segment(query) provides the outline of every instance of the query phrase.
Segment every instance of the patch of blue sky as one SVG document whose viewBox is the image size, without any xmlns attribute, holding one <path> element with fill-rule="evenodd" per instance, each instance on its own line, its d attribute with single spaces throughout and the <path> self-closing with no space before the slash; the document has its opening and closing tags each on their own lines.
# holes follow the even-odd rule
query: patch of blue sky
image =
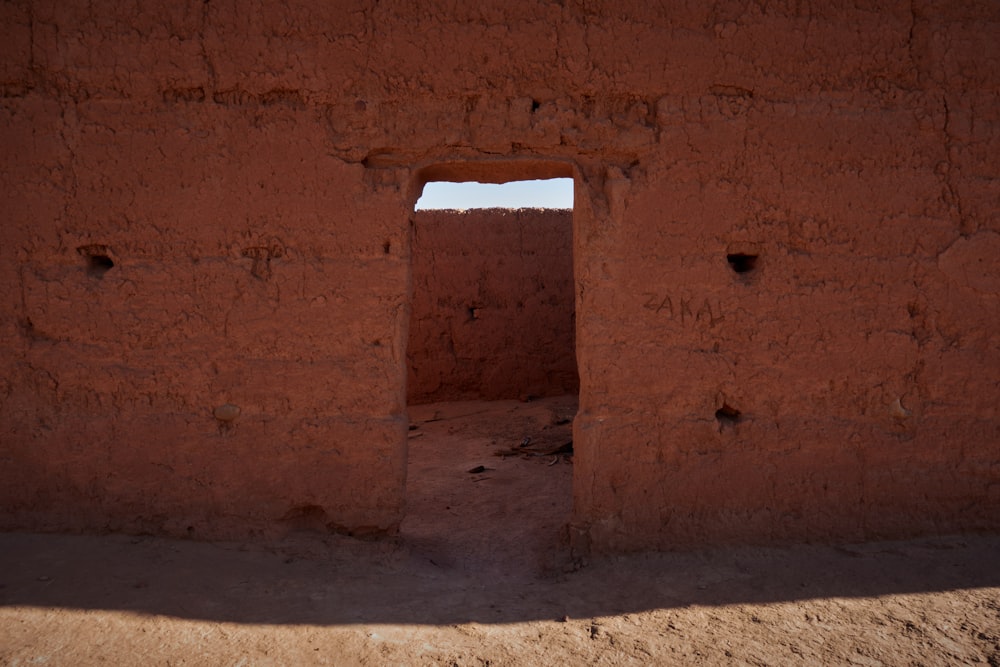
<svg viewBox="0 0 1000 667">
<path fill-rule="evenodd" d="M 514 208 L 540 208 L 573 209 L 573 178 L 541 179 L 540 180 L 516 181 L 500 184 L 487 184 L 475 182 L 430 182 L 425 185 L 422 195 L 415 206 L 415 210 L 440 209 Z"/>
</svg>

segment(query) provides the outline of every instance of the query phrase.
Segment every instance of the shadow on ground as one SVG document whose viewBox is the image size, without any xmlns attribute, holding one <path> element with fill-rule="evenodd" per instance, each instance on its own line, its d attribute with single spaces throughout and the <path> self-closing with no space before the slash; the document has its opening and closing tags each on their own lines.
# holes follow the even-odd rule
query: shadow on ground
<svg viewBox="0 0 1000 667">
<path fill-rule="evenodd" d="M 10 533 L 0 535 L 0 605 L 111 610 L 240 623 L 337 625 L 363 623 L 416 624 L 499 623 L 615 615 L 655 609 L 789 601 L 833 597 L 868 597 L 1000 586 L 1000 536 L 967 536 L 843 546 L 797 546 L 782 548 L 746 548 L 685 553 L 631 555 L 595 561 L 575 572 L 544 574 L 516 572 L 478 576 L 474 571 L 439 568 L 401 541 L 357 542 L 348 538 L 301 537 L 273 545 L 187 542 L 148 537 L 51 535 Z"/>
</svg>

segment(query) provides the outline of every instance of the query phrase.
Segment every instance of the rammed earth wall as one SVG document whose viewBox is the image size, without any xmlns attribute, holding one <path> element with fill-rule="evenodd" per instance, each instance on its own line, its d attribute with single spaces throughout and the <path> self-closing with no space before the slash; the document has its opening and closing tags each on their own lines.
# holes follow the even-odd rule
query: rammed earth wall
<svg viewBox="0 0 1000 667">
<path fill-rule="evenodd" d="M 408 346 L 408 400 L 411 404 L 470 399 L 523 399 L 578 393 L 576 364 L 572 227 L 572 211 L 537 209 L 505 210 L 489 209 L 462 211 L 420 211 L 413 216 L 412 259 L 413 292 Z"/>
<path fill-rule="evenodd" d="M 431 178 L 498 180 L 559 175 L 575 178 L 574 283 L 580 412 L 575 422 L 573 541 L 601 549 L 806 539 L 861 539 L 1000 527 L 1000 6 L 990 0 L 854 3 L 693 2 L 274 2 L 13 2 L 0 4 L 0 486 L 6 528 L 139 531 L 200 536 L 266 535 L 300 523 L 353 533 L 392 532 L 403 518 L 406 453 L 406 351 L 413 300 L 409 220 L 422 183 Z"/>
</svg>

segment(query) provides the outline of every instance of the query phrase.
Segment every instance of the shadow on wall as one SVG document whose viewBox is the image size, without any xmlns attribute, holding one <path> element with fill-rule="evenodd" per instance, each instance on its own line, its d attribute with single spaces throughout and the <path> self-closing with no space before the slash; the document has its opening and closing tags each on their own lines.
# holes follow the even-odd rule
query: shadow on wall
<svg viewBox="0 0 1000 667">
<path fill-rule="evenodd" d="M 237 623 L 338 625 L 364 623 L 430 624 L 495 623 L 594 617 L 691 606 L 766 603 L 836 597 L 868 597 L 1000 586 L 1000 536 L 972 536 L 834 547 L 747 548 L 689 553 L 632 555 L 597 562 L 565 576 L 542 578 L 522 576 L 489 579 L 435 567 L 414 557 L 397 544 L 334 538 L 273 547 L 185 542 L 149 538 L 0 534 L 0 605 L 114 610 Z"/>
</svg>

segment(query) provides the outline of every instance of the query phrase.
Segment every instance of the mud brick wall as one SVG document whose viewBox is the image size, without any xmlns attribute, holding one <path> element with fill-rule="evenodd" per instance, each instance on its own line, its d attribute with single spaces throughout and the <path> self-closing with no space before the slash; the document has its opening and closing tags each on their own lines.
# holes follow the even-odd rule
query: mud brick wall
<svg viewBox="0 0 1000 667">
<path fill-rule="evenodd" d="M 13 0 L 0 4 L 0 521 L 7 528 L 143 531 L 201 536 L 261 534 L 301 525 L 348 532 L 392 531 L 404 513 L 406 352 L 412 289 L 409 219 L 423 183 L 432 178 L 499 180 L 560 175 L 575 178 L 574 263 L 580 403 L 575 432 L 573 541 L 582 548 L 615 549 L 794 539 L 857 539 L 1000 528 L 1000 5 L 990 0 L 857 3 L 716 2 L 354 2 L 151 2 Z"/>
<path fill-rule="evenodd" d="M 403 482 L 401 436 L 406 430 L 402 389 L 397 380 L 405 320 L 386 313 L 405 308 L 404 233 L 379 223 L 381 198 L 365 184 L 363 169 L 315 155 L 304 164 L 316 127 L 256 127 L 223 109 L 192 122 L 194 127 L 180 132 L 164 119 L 101 108 L 73 140 L 74 157 L 63 151 L 38 155 L 30 125 L 8 125 L 4 140 L 39 159 L 34 184 L 8 183 L 3 188 L 24 202 L 15 212 L 24 226 L 5 227 L 7 305 L 4 332 L 2 497 L 7 524 L 239 536 L 310 513 L 325 517 L 331 528 L 363 531 L 391 527 L 397 512 L 396 486 Z M 235 421 L 225 418 L 228 404 L 240 409 Z M 354 215 L 373 222 L 351 230 Z M 231 132 L 240 135 L 239 149 L 226 143 Z M 70 169 L 62 182 L 48 170 Z M 54 141 L 43 128 L 37 142 Z M 351 194 L 366 193 L 362 205 Z M 69 186 L 73 196 L 55 194 Z"/>
<path fill-rule="evenodd" d="M 412 259 L 413 294 L 408 347 L 408 403 L 415 404 L 449 400 L 491 400 L 559 395 L 578 392 L 575 352 L 575 300 L 573 276 L 572 211 L 549 209 L 489 209 L 461 211 L 418 211 L 413 216 Z"/>
</svg>

